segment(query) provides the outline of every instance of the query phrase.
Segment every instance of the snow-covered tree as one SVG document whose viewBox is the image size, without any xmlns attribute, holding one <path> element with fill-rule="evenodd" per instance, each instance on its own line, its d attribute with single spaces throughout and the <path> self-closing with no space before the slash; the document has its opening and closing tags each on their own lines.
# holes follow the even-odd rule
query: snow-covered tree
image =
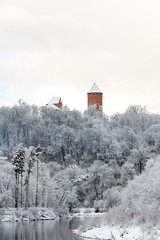
<svg viewBox="0 0 160 240">
<path fill-rule="evenodd" d="M 23 195 L 22 197 L 23 191 L 23 174 L 25 170 L 24 169 L 25 152 L 24 148 L 22 144 L 20 144 L 18 148 L 14 154 L 13 155 L 12 159 L 12 163 L 14 166 L 15 176 L 16 180 L 15 197 L 15 207 L 18 208 L 19 198 L 19 183 L 21 187 L 21 206 L 22 208 L 22 203 L 23 197 L 22 199 Z"/>
<path fill-rule="evenodd" d="M 30 147 L 29 152 L 28 150 L 27 163 L 27 167 L 26 171 L 27 171 L 25 180 L 26 194 L 25 207 L 28 208 L 30 206 L 29 201 L 29 192 L 30 180 L 30 176 L 32 172 L 32 171 L 36 158 L 35 152 L 35 148 L 34 147 Z"/>
<path fill-rule="evenodd" d="M 36 149 L 35 147 L 35 152 L 36 168 L 36 193 L 35 200 L 35 204 L 36 208 L 38 206 L 39 194 L 39 165 L 42 159 L 42 149 L 40 145 L 38 145 Z"/>
</svg>

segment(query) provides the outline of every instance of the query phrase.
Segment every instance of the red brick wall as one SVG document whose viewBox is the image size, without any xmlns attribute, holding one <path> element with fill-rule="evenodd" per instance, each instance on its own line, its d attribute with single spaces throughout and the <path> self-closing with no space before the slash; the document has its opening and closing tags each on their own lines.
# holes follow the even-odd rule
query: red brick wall
<svg viewBox="0 0 160 240">
<path fill-rule="evenodd" d="M 61 100 L 58 104 L 54 104 L 55 106 L 61 109 L 63 104 L 62 104 Z"/>
<path fill-rule="evenodd" d="M 102 100 L 102 98 L 103 94 L 101 93 L 88 93 L 88 106 L 95 105 L 96 103 L 96 107 L 98 111 L 99 110 L 99 106 L 103 106 L 102 103 L 103 105 Z"/>
</svg>

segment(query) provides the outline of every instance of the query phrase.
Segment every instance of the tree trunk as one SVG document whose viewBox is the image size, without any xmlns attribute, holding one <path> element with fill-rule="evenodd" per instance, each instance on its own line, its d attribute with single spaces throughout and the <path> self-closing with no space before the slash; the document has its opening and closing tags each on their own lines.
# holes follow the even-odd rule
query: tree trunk
<svg viewBox="0 0 160 240">
<path fill-rule="evenodd" d="M 22 209 L 23 201 L 23 176 L 21 172 L 21 207 Z"/>
<path fill-rule="evenodd" d="M 39 189 L 38 182 L 39 174 L 39 170 L 38 172 L 39 168 L 39 162 L 37 159 L 37 168 L 36 181 L 36 195 L 35 204 L 36 208 L 38 205 L 38 201 Z"/>
<path fill-rule="evenodd" d="M 18 208 L 19 194 L 19 174 L 20 173 L 16 172 L 16 183 L 15 196 L 15 208 Z"/>
<path fill-rule="evenodd" d="M 26 195 L 25 208 L 28 208 L 29 206 L 29 183 L 30 177 L 30 173 L 28 173 L 28 175 L 26 179 Z"/>
<path fill-rule="evenodd" d="M 43 186 L 42 195 L 42 207 L 45 207 L 45 186 Z"/>
</svg>

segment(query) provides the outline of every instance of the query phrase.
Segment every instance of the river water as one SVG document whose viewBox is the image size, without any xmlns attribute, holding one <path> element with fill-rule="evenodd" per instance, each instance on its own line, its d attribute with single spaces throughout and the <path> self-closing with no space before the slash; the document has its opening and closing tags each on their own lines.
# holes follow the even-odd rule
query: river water
<svg viewBox="0 0 160 240">
<path fill-rule="evenodd" d="M 81 239 L 77 237 L 71 230 L 76 228 L 80 225 L 83 220 L 83 219 L 76 218 L 72 220 L 65 220 L 45 221 L 28 222 L 4 223 L 0 223 L 0 240 L 77 240 Z"/>
</svg>

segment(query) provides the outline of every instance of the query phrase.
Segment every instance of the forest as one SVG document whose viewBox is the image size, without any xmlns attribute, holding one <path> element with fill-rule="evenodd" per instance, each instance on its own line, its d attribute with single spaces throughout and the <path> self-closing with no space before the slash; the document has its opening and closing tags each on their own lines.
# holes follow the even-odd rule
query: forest
<svg viewBox="0 0 160 240">
<path fill-rule="evenodd" d="M 156 159 L 160 152 L 160 115 L 147 112 L 146 108 L 141 106 L 130 106 L 124 114 L 117 113 L 110 117 L 95 110 L 94 106 L 85 111 L 83 114 L 76 110 L 69 110 L 66 106 L 62 110 L 58 111 L 46 106 L 38 107 L 23 103 L 10 107 L 0 107 L 0 208 L 13 207 L 42 207 L 53 208 L 59 214 L 68 214 L 73 208 L 86 207 L 84 208 L 93 207 L 98 211 L 104 210 L 110 212 L 124 211 L 125 206 L 133 204 L 133 211 L 129 211 L 125 214 L 131 219 L 136 213 L 138 207 L 134 205 L 139 192 L 147 194 L 147 186 L 141 189 L 137 183 L 144 181 L 149 184 L 150 180 L 147 181 L 147 174 L 152 180 L 152 174 L 146 173 L 151 170 L 151 162 Z M 134 199 L 134 201 L 129 202 L 129 198 Z M 157 172 L 157 183 L 159 181 Z M 123 201 L 127 205 L 122 205 Z M 157 161 L 154 165 L 158 164 L 158 159 Z"/>
</svg>

